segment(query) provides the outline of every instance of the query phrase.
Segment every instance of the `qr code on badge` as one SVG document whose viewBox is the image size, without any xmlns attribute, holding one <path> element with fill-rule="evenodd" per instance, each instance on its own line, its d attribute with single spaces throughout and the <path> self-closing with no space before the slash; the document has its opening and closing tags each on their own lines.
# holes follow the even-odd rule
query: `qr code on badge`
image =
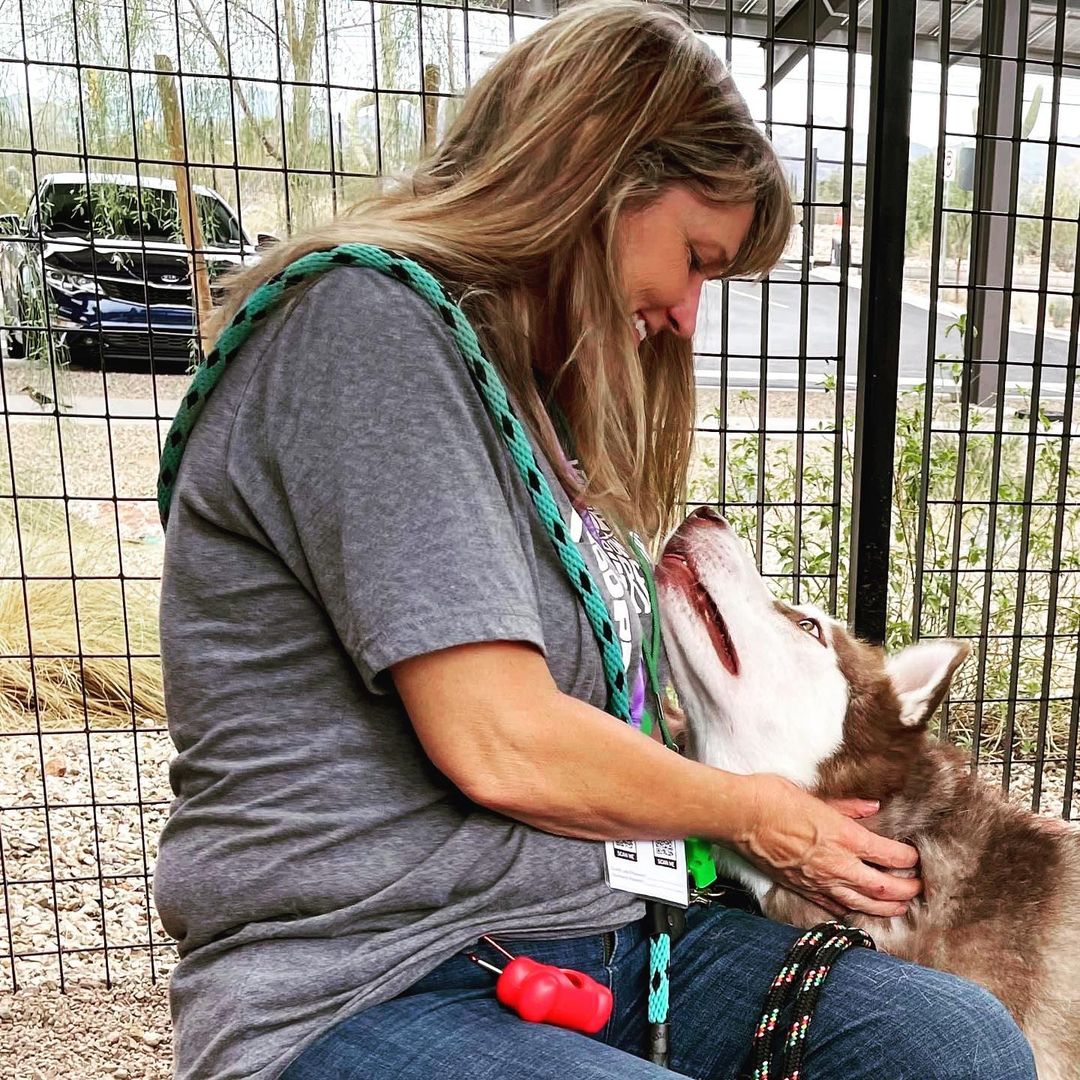
<svg viewBox="0 0 1080 1080">
<path fill-rule="evenodd" d="M 653 840 L 653 846 L 654 860 L 656 865 L 673 869 L 677 867 L 676 857 L 675 840 Z"/>
<path fill-rule="evenodd" d="M 612 843 L 616 858 L 634 862 L 637 862 L 637 842 L 633 840 L 614 840 Z"/>
</svg>

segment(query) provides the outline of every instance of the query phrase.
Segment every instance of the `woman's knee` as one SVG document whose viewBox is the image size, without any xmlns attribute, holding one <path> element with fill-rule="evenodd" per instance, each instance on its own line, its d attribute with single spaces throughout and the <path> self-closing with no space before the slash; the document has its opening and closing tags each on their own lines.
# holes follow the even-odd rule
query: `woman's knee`
<svg viewBox="0 0 1080 1080">
<path fill-rule="evenodd" d="M 848 964 L 846 974 L 831 987 L 829 1019 L 832 1032 L 821 1031 L 817 1071 L 807 1075 L 907 1078 L 911 1080 L 1037 1080 L 1030 1046 L 1011 1015 L 997 998 L 972 982 L 882 956 L 864 954 Z"/>
<path fill-rule="evenodd" d="M 1037 1080 L 1031 1047 L 1013 1017 L 999 1000 L 981 987 L 967 981 L 946 976 L 952 982 L 935 1027 L 943 1046 L 942 1059 L 938 1072 L 930 1074 L 943 1080 Z"/>
</svg>

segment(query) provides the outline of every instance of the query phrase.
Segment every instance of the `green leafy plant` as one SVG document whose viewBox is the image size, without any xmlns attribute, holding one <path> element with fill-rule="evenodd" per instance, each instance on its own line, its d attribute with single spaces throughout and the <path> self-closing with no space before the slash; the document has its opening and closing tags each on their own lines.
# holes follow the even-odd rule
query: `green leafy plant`
<svg viewBox="0 0 1080 1080">
<path fill-rule="evenodd" d="M 1071 307 L 1068 301 L 1059 299 L 1050 302 L 1048 306 L 1048 313 L 1053 326 L 1056 328 L 1064 328 L 1068 322 L 1071 312 Z"/>
</svg>

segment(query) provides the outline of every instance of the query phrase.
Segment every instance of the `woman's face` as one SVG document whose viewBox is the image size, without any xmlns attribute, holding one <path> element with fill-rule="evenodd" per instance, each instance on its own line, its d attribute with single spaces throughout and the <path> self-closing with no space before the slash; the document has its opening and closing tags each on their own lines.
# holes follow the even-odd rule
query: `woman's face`
<svg viewBox="0 0 1080 1080">
<path fill-rule="evenodd" d="M 719 204 L 706 201 L 682 185 L 673 185 L 645 208 L 624 212 L 617 223 L 622 275 L 628 311 L 641 340 L 666 329 L 688 339 L 694 334 L 701 291 L 704 281 L 721 276 L 737 254 L 750 228 L 755 210 L 754 204 Z"/>
</svg>

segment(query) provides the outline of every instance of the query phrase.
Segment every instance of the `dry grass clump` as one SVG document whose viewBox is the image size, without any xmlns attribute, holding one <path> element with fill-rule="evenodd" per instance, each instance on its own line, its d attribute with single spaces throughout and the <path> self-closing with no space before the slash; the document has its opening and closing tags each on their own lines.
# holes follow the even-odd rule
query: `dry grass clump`
<svg viewBox="0 0 1080 1080">
<path fill-rule="evenodd" d="M 116 535 L 67 511 L 62 500 L 20 499 L 0 503 L 0 731 L 35 730 L 34 714 L 43 729 L 81 727 L 84 718 L 93 727 L 131 726 L 133 716 L 140 725 L 161 726 L 165 715 L 158 650 L 156 582 L 124 580 L 118 575 Z M 113 563 L 113 573 L 95 577 L 73 576 L 72 553 L 103 568 Z"/>
</svg>

